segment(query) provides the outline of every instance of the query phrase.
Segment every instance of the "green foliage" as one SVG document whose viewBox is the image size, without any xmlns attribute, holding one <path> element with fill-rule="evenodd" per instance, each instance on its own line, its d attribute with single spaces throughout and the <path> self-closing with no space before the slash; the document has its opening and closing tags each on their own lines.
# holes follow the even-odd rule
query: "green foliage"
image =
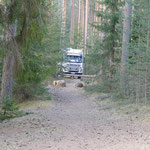
<svg viewBox="0 0 150 150">
<path fill-rule="evenodd" d="M 150 94 L 149 91 L 150 85 L 149 83 L 150 79 L 149 73 L 150 65 L 150 49 L 149 45 L 150 41 L 149 35 L 150 29 L 149 23 L 150 14 L 149 16 L 150 11 L 149 6 L 150 6 L 149 1 L 143 1 L 145 0 L 137 1 L 138 0 L 134 1 L 134 5 L 131 29 L 131 37 L 129 53 L 129 57 L 128 72 L 129 76 L 128 85 L 128 94 L 132 99 L 136 99 L 136 102 L 139 103 L 149 103 Z"/>
<path fill-rule="evenodd" d="M 21 84 L 28 83 L 33 84 L 37 83 L 37 84 L 42 82 L 49 74 L 50 70 L 50 59 L 49 62 L 47 57 L 46 59 L 46 56 L 39 51 L 43 48 L 37 43 L 33 49 L 25 52 L 23 59 L 24 64 L 24 68 L 23 72 L 19 73 L 18 77 L 17 80 L 18 78 L 18 83 Z"/>
<path fill-rule="evenodd" d="M 62 54 L 60 51 L 60 22 L 56 6 L 52 7 L 54 8 L 49 8 L 48 4 L 48 8 L 45 6 L 48 12 L 43 11 L 40 13 L 44 13 L 48 16 L 44 16 L 43 21 L 43 23 L 38 26 L 36 20 L 29 28 L 29 37 L 27 37 L 26 42 L 26 48 L 25 46 L 22 52 L 24 65 L 24 69 L 23 72 L 19 73 L 19 75 L 17 75 L 17 82 L 20 86 L 26 88 L 24 89 L 29 88 L 29 95 L 31 96 L 35 96 L 35 94 L 33 91 L 37 90 L 37 88 L 42 88 L 40 83 L 45 80 L 48 76 L 55 76 L 57 68 L 57 63 L 61 60 L 62 56 Z"/>
<path fill-rule="evenodd" d="M 101 22 L 93 22 L 92 26 L 97 30 L 92 37 L 91 35 L 90 37 L 91 41 L 88 46 L 88 50 L 89 54 L 88 53 L 87 60 L 88 64 L 91 64 L 88 66 L 87 64 L 87 69 L 89 74 L 91 72 L 96 74 L 100 77 L 98 79 L 102 87 L 109 92 L 111 91 L 118 90 L 119 79 L 119 75 L 118 70 L 120 63 L 120 57 L 122 29 L 122 11 L 121 7 L 122 7 L 124 3 L 119 1 L 111 1 L 103 0 L 100 2 L 96 2 L 105 6 L 105 9 L 102 8 L 95 12 L 100 21 Z"/>
<path fill-rule="evenodd" d="M 115 99 L 129 99 L 137 103 L 149 103 L 150 95 L 149 88 L 150 90 L 150 83 L 149 85 L 150 78 L 149 74 L 150 66 L 150 11 L 150 1 L 140 0 L 142 1 L 135 0 L 133 3 L 133 9 L 131 19 L 132 22 L 131 27 L 131 36 L 129 49 L 128 70 L 128 83 L 127 88 L 128 90 L 125 96 L 119 94 L 120 67 L 120 63 L 122 42 L 122 9 L 124 5 L 124 2 L 115 1 L 117 2 L 115 5 L 113 1 L 104 0 L 98 3 L 104 4 L 107 7 L 103 10 L 104 11 L 100 10 L 96 12 L 97 16 L 101 19 L 101 24 L 94 21 L 93 25 L 97 30 L 99 34 L 103 33 L 103 37 L 101 38 L 95 33 L 95 38 L 91 36 L 92 40 L 91 45 L 88 46 L 89 52 L 88 59 L 87 59 L 91 66 L 86 70 L 91 71 L 95 70 L 94 74 L 95 72 L 99 76 L 98 81 L 99 81 L 96 86 L 88 88 L 92 91 L 92 88 L 96 91 L 103 92 L 114 92 Z M 110 58 L 112 50 L 114 50 L 114 64 L 110 65 Z"/>
<path fill-rule="evenodd" d="M 42 86 L 37 86 L 30 88 L 30 95 L 31 95 L 36 98 L 42 100 L 52 100 L 52 95 L 50 93 L 49 89 L 44 86 L 40 85 Z"/>
<path fill-rule="evenodd" d="M 33 83 L 31 84 L 27 83 L 22 85 L 19 85 L 15 87 L 13 92 L 14 94 L 14 98 L 17 99 L 17 102 L 22 102 L 34 99 L 43 100 L 51 100 L 52 98 L 52 96 L 48 88 L 44 87 L 46 86 L 45 83 L 46 85 L 45 81 L 41 84 L 36 84 L 38 83 L 34 84 Z"/>
<path fill-rule="evenodd" d="M 18 111 L 19 109 L 16 104 L 16 102 L 13 98 L 11 101 L 11 99 L 7 97 L 5 98 L 4 98 L 1 100 L 2 102 L 1 106 L 2 105 L 1 107 L 3 116 L 4 115 L 10 114 L 11 115 Z"/>
<path fill-rule="evenodd" d="M 105 89 L 101 83 L 96 83 L 98 84 L 86 86 L 85 89 L 87 92 L 94 93 L 107 93 L 108 91 L 108 89 Z"/>
<path fill-rule="evenodd" d="M 58 62 L 62 58 L 62 54 L 60 51 L 60 36 L 61 38 L 60 31 L 60 14 L 58 4 L 56 1 L 52 7 L 51 1 L 47 0 L 43 1 L 44 0 L 31 0 L 27 1 L 19 0 L 11 1 L 7 0 L 9 1 L 5 1 L 4 5 L 6 5 L 6 11 L 8 15 L 6 17 L 10 24 L 13 24 L 16 19 L 17 21 L 17 34 L 16 39 L 20 50 L 21 56 L 22 61 L 24 65 L 24 69 L 18 72 L 18 67 L 15 63 L 14 71 L 14 75 L 15 75 L 14 79 L 15 83 L 14 88 L 14 92 L 16 87 L 20 87 L 23 93 L 29 87 L 35 88 L 36 87 L 40 87 L 41 85 L 40 83 L 45 80 L 49 76 L 55 76 Z M 5 54 L 0 52 L 0 75 L 2 71 L 2 62 Z M 2 41 L 3 44 L 5 44 L 4 37 L 4 32 L 0 32 L 0 42 Z M 5 23 L 0 21 L 0 31 L 5 29 Z M 4 51 L 6 54 L 6 51 L 4 48 L 0 47 L 1 52 Z M 22 88 L 26 88 L 23 91 Z M 0 15 L 0 20 L 2 19 Z"/>
<path fill-rule="evenodd" d="M 0 122 L 6 119 L 14 118 L 15 117 L 19 117 L 27 114 L 26 112 L 19 110 L 19 107 L 18 107 L 15 99 L 11 99 L 7 97 L 6 97 L 2 99 L 1 100 L 0 115 Z"/>
</svg>

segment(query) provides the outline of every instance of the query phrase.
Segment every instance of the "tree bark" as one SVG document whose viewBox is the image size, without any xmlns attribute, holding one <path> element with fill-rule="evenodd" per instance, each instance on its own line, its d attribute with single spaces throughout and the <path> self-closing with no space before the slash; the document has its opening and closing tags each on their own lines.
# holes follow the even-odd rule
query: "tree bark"
<svg viewBox="0 0 150 150">
<path fill-rule="evenodd" d="M 80 31 L 81 16 L 81 0 L 78 0 L 78 4 L 79 2 L 78 7 L 79 5 L 78 12 L 78 35 Z"/>
<path fill-rule="evenodd" d="M 6 43 L 7 41 L 7 49 L 8 51 L 6 56 L 4 60 L 2 76 L 2 82 L 1 95 L 1 99 L 8 98 L 11 100 L 12 98 L 13 81 L 13 71 L 15 59 L 14 52 L 13 47 L 14 49 L 14 43 L 13 39 L 16 35 L 17 23 L 17 19 L 14 25 L 8 25 L 6 39 L 7 39 Z"/>
<path fill-rule="evenodd" d="M 85 5 L 84 0 L 82 0 L 82 4 L 81 15 L 81 32 L 84 33 L 84 27 L 85 21 L 84 23 L 85 17 Z"/>
<path fill-rule="evenodd" d="M 132 7 L 132 3 L 131 5 L 132 0 L 131 1 L 131 2 L 126 1 L 125 3 L 124 12 L 123 30 L 123 34 L 122 49 L 121 63 L 120 74 L 120 84 L 121 92 L 124 96 L 125 95 L 127 91 L 128 79 L 127 67 L 128 59 L 128 52 L 129 46 L 130 34 L 131 19 Z"/>
<path fill-rule="evenodd" d="M 71 24 L 70 37 L 70 42 L 73 46 L 74 42 L 74 6 L 75 8 L 74 3 L 76 1 L 72 0 L 72 4 L 71 15 Z"/>
<path fill-rule="evenodd" d="M 85 19 L 85 26 L 84 39 L 84 54 L 85 54 L 89 53 L 87 51 L 87 43 L 88 29 L 88 21 L 89 7 L 89 0 L 86 0 L 86 6 Z"/>
<path fill-rule="evenodd" d="M 62 5 L 62 17 L 61 21 L 62 19 L 61 24 L 61 38 L 60 43 L 62 48 L 65 48 L 65 43 L 63 42 L 65 42 L 64 38 L 65 40 L 66 28 L 66 13 L 67 5 L 66 0 L 63 0 Z"/>
</svg>

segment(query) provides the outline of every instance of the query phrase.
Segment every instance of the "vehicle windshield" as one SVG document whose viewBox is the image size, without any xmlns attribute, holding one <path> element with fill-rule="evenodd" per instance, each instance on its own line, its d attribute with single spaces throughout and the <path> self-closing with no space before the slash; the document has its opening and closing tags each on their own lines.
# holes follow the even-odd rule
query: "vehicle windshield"
<svg viewBox="0 0 150 150">
<path fill-rule="evenodd" d="M 82 63 L 82 56 L 78 56 L 68 55 L 65 57 L 65 62 L 79 63 Z"/>
</svg>

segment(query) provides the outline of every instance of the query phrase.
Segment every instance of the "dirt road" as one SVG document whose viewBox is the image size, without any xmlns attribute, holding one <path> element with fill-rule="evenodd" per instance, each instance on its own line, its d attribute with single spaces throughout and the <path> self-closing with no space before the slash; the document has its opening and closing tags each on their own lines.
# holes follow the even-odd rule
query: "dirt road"
<svg viewBox="0 0 150 150">
<path fill-rule="evenodd" d="M 63 88 L 51 88 L 54 95 L 54 99 L 48 108 L 40 108 L 33 110 L 33 114 L 25 116 L 20 118 L 16 118 L 9 121 L 5 121 L 0 124 L 0 150 L 150 150 L 150 122 L 142 122 L 131 117 L 126 117 L 120 116 L 106 109 L 103 109 L 103 106 L 98 106 L 95 98 L 86 93 L 83 89 L 75 87 L 76 80 L 67 80 L 67 87 Z"/>
</svg>

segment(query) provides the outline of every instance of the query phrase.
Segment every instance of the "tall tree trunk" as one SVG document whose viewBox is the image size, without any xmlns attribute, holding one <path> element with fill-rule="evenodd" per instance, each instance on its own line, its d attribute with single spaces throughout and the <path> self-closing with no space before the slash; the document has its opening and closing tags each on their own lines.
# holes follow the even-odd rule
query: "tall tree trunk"
<svg viewBox="0 0 150 150">
<path fill-rule="evenodd" d="M 65 35 L 66 22 L 66 14 L 67 4 L 66 0 L 64 0 L 64 9 L 63 14 L 64 14 L 63 18 L 64 26 L 64 33 Z"/>
<path fill-rule="evenodd" d="M 14 45 L 14 40 L 13 40 L 16 35 L 17 21 L 17 19 L 15 23 L 12 27 L 12 25 L 8 25 L 6 39 L 7 39 L 6 43 L 7 41 L 7 48 L 8 52 L 5 59 L 4 60 L 2 76 L 2 84 L 1 95 L 1 99 L 5 98 L 9 98 L 10 100 L 12 99 L 12 95 L 13 81 L 13 69 L 15 60 L 13 59 L 15 59 L 14 54 L 14 49 L 13 51 Z"/>
<path fill-rule="evenodd" d="M 84 23 L 85 19 L 85 5 L 84 0 L 82 0 L 82 4 L 81 15 L 81 32 L 84 33 L 84 27 L 85 21 Z"/>
<path fill-rule="evenodd" d="M 86 47 L 87 43 L 88 29 L 88 21 L 89 7 L 89 0 L 86 0 L 86 6 L 85 19 L 85 26 L 84 39 L 84 54 L 85 54 L 89 53 L 87 51 L 87 45 Z"/>
<path fill-rule="evenodd" d="M 75 2 L 76 1 L 72 0 L 72 4 L 71 15 L 71 24 L 70 37 L 70 42 L 73 46 L 74 42 L 74 12 Z"/>
<path fill-rule="evenodd" d="M 81 16 L 81 0 L 78 0 L 78 35 L 80 31 Z"/>
<path fill-rule="evenodd" d="M 5 59 L 4 60 L 3 70 L 2 81 L 2 85 L 1 96 L 2 100 L 3 98 L 7 98 L 12 99 L 12 92 L 13 76 L 13 70 L 14 62 L 14 58 L 12 50 L 9 50 L 9 51 Z"/>
<path fill-rule="evenodd" d="M 60 43 L 62 48 L 66 47 L 64 46 L 65 44 L 64 45 L 65 40 L 64 42 L 66 30 L 66 6 L 67 8 L 66 0 L 63 0 L 62 5 L 62 16 L 61 29 L 61 39 Z"/>
<path fill-rule="evenodd" d="M 127 91 L 128 77 L 127 69 L 128 57 L 128 51 L 129 45 L 130 35 L 131 21 L 132 5 L 132 0 L 131 1 L 131 2 L 126 1 L 124 9 L 124 14 L 123 29 L 123 34 L 122 49 L 121 63 L 120 74 L 120 84 L 121 92 L 124 96 L 125 95 Z"/>
<path fill-rule="evenodd" d="M 94 8 L 94 2 L 92 0 L 92 3 L 90 5 L 90 16 L 89 21 L 91 25 L 94 21 L 94 10 L 93 12 Z M 93 28 L 94 30 L 93 26 L 90 26 L 90 31 L 92 34 L 93 37 L 93 33 L 94 32 Z"/>
<path fill-rule="evenodd" d="M 110 51 L 110 68 L 114 65 L 115 59 L 115 48 L 116 40 L 113 38 L 111 42 L 110 48 L 111 46 Z M 112 25 L 112 29 L 111 34 L 114 35 L 116 34 L 116 29 L 117 21 L 113 20 Z M 115 14 L 118 10 L 117 6 L 118 4 L 118 0 L 114 0 L 114 5 L 112 9 L 112 14 Z"/>
<path fill-rule="evenodd" d="M 97 14 L 96 12 L 94 14 L 94 22 L 97 23 L 98 22 L 97 19 L 98 21 L 97 17 L 98 19 Z M 95 11 L 96 11 L 98 11 L 98 2 L 96 2 L 94 8 L 95 6 Z M 96 36 L 98 32 L 96 28 L 94 28 L 94 33 Z"/>
</svg>

